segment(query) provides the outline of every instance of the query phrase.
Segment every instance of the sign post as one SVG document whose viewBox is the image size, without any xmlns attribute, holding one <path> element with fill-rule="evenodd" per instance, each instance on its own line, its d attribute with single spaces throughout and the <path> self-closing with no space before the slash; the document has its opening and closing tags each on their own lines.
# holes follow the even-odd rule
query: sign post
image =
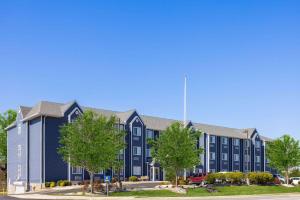
<svg viewBox="0 0 300 200">
<path fill-rule="evenodd" d="M 106 184 L 106 191 L 108 197 L 109 189 L 108 187 L 111 180 L 111 176 L 104 176 L 104 180 Z"/>
</svg>

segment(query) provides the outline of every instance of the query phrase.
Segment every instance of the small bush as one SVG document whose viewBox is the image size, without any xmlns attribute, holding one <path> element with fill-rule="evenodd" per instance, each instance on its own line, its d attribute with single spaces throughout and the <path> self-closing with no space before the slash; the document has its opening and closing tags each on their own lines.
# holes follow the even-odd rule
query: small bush
<svg viewBox="0 0 300 200">
<path fill-rule="evenodd" d="M 264 172 L 252 172 L 248 174 L 248 177 L 251 184 L 258 184 L 263 185 L 271 183 L 275 180 L 274 179 L 272 175 L 272 174 Z"/>
<path fill-rule="evenodd" d="M 60 180 L 57 182 L 57 186 L 62 186 L 60 187 L 67 186 L 71 186 L 72 185 L 70 181 L 66 180 Z"/>
<path fill-rule="evenodd" d="M 176 175 L 175 172 L 168 170 L 166 170 L 166 180 L 172 182 L 170 183 L 175 183 L 176 179 Z"/>
<path fill-rule="evenodd" d="M 45 185 L 46 188 L 50 187 L 50 182 L 46 182 Z"/>
<path fill-rule="evenodd" d="M 129 179 L 129 181 L 135 182 L 139 180 L 138 179 L 136 176 L 130 176 Z"/>
<path fill-rule="evenodd" d="M 56 186 L 56 185 L 57 184 L 53 181 L 49 183 L 51 184 L 49 185 L 51 189 L 52 188 Z"/>
<path fill-rule="evenodd" d="M 210 173 L 206 176 L 205 181 L 209 184 L 215 184 L 216 182 L 216 174 L 214 173 Z"/>
</svg>

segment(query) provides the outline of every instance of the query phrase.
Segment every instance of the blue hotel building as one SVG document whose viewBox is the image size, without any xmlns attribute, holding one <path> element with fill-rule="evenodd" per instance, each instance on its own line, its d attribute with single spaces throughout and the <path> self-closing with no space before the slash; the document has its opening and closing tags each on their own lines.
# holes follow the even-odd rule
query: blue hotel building
<svg viewBox="0 0 300 200">
<path fill-rule="evenodd" d="M 32 107 L 19 106 L 17 118 L 15 122 L 7 128 L 8 133 L 7 148 L 8 146 L 7 171 L 7 184 L 9 193 L 22 193 L 26 191 L 38 190 L 44 186 L 45 182 L 62 180 L 81 181 L 89 178 L 88 173 L 83 169 L 77 167 L 71 166 L 63 161 L 57 152 L 59 136 L 59 127 L 65 123 L 69 123 L 75 118 L 86 110 L 89 109 L 106 116 L 115 115 L 119 120 L 119 128 L 127 132 L 125 139 L 127 147 L 120 153 L 120 157 L 124 162 L 124 167 L 121 173 L 122 180 L 126 180 L 129 176 L 148 176 L 150 180 L 154 181 L 159 180 L 164 180 L 165 176 L 164 170 L 156 163 L 152 162 L 150 148 L 147 142 L 147 138 L 156 138 L 169 126 L 177 120 L 169 119 L 151 116 L 141 115 L 135 110 L 131 110 L 123 112 L 119 112 L 108 110 L 84 107 L 81 106 L 75 101 L 65 104 L 43 101 Z M 204 148 L 204 153 L 200 155 L 201 163 L 186 173 L 193 173 L 229 171 L 239 171 L 243 172 L 258 171 L 267 171 L 272 172 L 269 166 L 265 154 L 266 143 L 269 139 L 259 134 L 255 128 L 239 129 L 203 124 L 190 121 L 188 125 L 204 133 L 199 139 L 197 146 Z M 114 170 L 100 171 L 96 176 L 96 180 L 102 178 L 105 174 L 114 176 Z"/>
</svg>

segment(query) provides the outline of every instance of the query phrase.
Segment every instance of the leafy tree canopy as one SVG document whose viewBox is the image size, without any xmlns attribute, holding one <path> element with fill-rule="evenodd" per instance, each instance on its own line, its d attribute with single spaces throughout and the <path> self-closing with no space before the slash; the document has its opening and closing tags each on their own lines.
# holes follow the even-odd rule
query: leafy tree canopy
<svg viewBox="0 0 300 200">
<path fill-rule="evenodd" d="M 276 169 L 284 171 L 286 176 L 286 180 L 288 183 L 289 174 L 289 170 L 294 167 L 296 167 L 300 165 L 300 150 L 299 141 L 295 140 L 295 139 L 288 135 L 283 135 L 283 136 L 273 141 L 269 142 L 268 142 L 266 150 L 267 156 L 269 160 L 270 164 L 270 166 L 276 168 Z"/>
<path fill-rule="evenodd" d="M 174 123 L 164 131 L 160 135 L 158 139 L 149 141 L 150 145 L 152 145 L 151 152 L 155 161 L 159 163 L 162 167 L 168 171 L 176 173 L 176 181 L 180 172 L 186 169 L 190 169 L 196 165 L 200 165 L 200 159 L 199 154 L 203 153 L 203 149 L 197 147 L 197 141 L 201 134 L 202 133 L 191 128 L 184 127 L 180 122 Z M 177 186 L 177 180 L 176 183 Z"/>
<path fill-rule="evenodd" d="M 101 170 L 109 169 L 115 162 L 120 151 L 125 146 L 124 141 L 125 132 L 119 131 L 116 127 L 116 118 L 113 116 L 109 118 L 99 115 L 92 111 L 86 111 L 71 123 L 62 126 L 60 130 L 61 136 L 59 141 L 60 145 L 58 151 L 66 162 L 70 162 L 71 166 L 75 166 L 84 168 L 90 173 L 91 179 L 91 185 L 93 185 L 93 175 Z"/>
<path fill-rule="evenodd" d="M 7 131 L 4 129 L 7 127 L 11 124 L 16 120 L 17 112 L 13 110 L 9 110 L 0 115 L 0 160 L 1 164 L 2 164 L 6 165 L 7 159 Z"/>
</svg>

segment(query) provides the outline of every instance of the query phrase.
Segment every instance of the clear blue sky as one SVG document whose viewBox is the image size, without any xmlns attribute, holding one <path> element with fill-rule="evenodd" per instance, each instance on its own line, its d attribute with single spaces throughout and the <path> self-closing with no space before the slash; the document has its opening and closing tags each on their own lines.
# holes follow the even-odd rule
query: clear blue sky
<svg viewBox="0 0 300 200">
<path fill-rule="evenodd" d="M 194 121 L 239 128 L 256 127 L 260 133 L 274 138 L 288 132 L 300 140 L 300 1 L 260 1 L 162 1 L 52 1 L 17 1 L 5 0 L 0 2 L 0 67 L 1 79 L 0 112 L 23 105 L 31 106 L 41 100 L 65 102 L 75 99 L 82 105 L 118 110 L 137 109 L 139 113 L 181 119 L 183 114 L 183 76 L 188 75 L 188 118 Z"/>
</svg>

